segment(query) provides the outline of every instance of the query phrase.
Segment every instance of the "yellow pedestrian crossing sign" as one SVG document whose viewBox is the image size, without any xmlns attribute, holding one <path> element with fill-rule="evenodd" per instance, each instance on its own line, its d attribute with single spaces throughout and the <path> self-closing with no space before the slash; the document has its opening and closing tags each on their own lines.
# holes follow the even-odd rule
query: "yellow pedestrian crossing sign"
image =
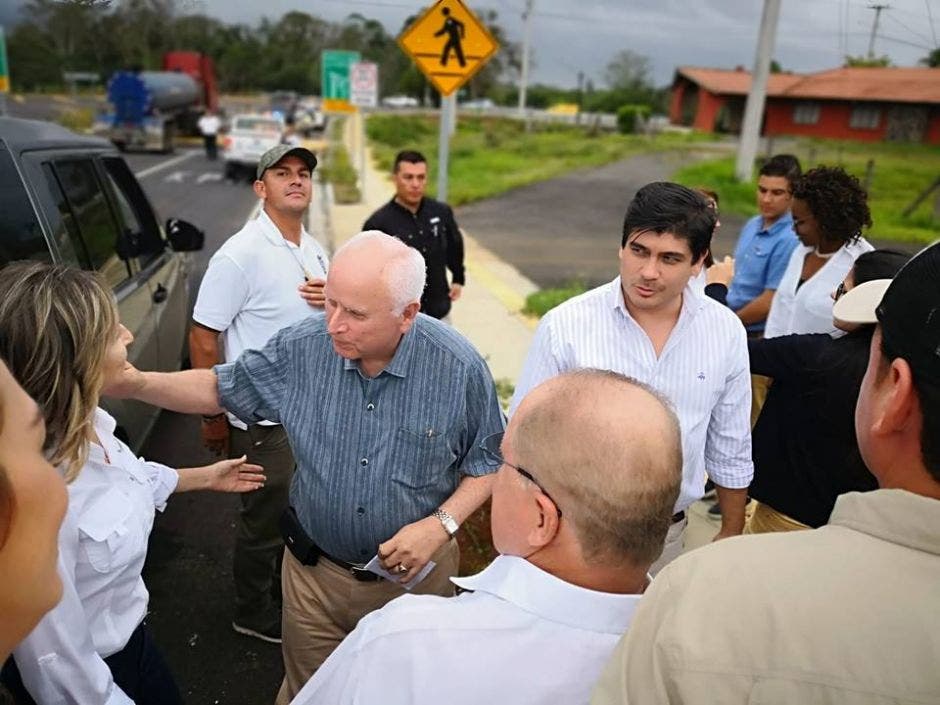
<svg viewBox="0 0 940 705">
<path fill-rule="evenodd" d="M 483 24 L 461 0 L 439 0 L 398 37 L 399 45 L 444 97 L 448 96 L 458 89 L 483 67 L 498 49 L 498 44 Z"/>
</svg>

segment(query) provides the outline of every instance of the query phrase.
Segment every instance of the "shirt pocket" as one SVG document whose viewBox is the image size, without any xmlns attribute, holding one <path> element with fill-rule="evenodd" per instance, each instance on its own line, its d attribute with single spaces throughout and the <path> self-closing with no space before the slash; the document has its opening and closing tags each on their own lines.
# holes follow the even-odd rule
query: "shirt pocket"
<svg viewBox="0 0 940 705">
<path fill-rule="evenodd" d="M 392 456 L 393 466 L 390 479 L 399 484 L 416 490 L 449 484 L 450 470 L 457 457 L 450 448 L 447 434 L 431 428 L 418 431 L 408 428 L 399 428 L 395 437 L 395 452 Z"/>
<path fill-rule="evenodd" d="M 116 489 L 112 488 L 91 503 L 86 509 L 79 521 L 80 541 L 82 552 L 92 567 L 100 573 L 107 573 L 125 568 L 143 555 L 146 550 L 146 537 L 139 522 L 133 515 L 135 505 L 132 500 Z"/>
</svg>

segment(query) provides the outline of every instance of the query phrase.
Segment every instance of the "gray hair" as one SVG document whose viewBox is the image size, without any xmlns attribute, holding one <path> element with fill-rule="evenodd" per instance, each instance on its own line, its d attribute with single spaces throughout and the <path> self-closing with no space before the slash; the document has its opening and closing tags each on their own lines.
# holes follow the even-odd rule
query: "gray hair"
<svg viewBox="0 0 940 705">
<path fill-rule="evenodd" d="M 425 287 L 427 273 L 424 259 L 419 251 L 396 238 L 378 230 L 370 230 L 361 232 L 349 239 L 334 255 L 334 259 L 340 256 L 343 252 L 365 246 L 381 248 L 387 251 L 387 260 L 382 272 L 387 290 L 393 300 L 393 313 L 400 315 L 409 304 L 420 301 Z"/>
</svg>

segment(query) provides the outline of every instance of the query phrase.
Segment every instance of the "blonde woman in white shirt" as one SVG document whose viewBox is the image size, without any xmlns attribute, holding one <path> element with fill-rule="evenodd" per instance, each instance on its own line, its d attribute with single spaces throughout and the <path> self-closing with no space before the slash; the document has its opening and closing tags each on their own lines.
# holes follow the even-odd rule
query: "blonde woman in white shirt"
<svg viewBox="0 0 940 705">
<path fill-rule="evenodd" d="M 182 702 L 176 683 L 144 624 L 149 597 L 141 575 L 156 508 L 162 510 L 170 493 L 200 489 L 245 493 L 263 486 L 262 468 L 244 463 L 244 458 L 222 461 L 208 466 L 176 470 L 138 458 L 114 435 L 115 420 L 98 406 L 99 395 L 126 365 L 126 348 L 134 338 L 120 323 L 110 290 L 91 273 L 66 267 L 22 262 L 9 265 L 0 272 L 0 356 L 7 361 L 15 378 L 40 405 L 47 430 L 45 453 L 68 481 L 68 508 L 59 536 L 59 575 L 64 586 L 62 599 L 14 651 L 15 667 L 10 661 L 4 669 L 4 683 L 23 702 L 93 705 L 174 705 Z"/>
<path fill-rule="evenodd" d="M 794 184 L 791 210 L 794 228 L 801 242 L 794 250 L 772 302 L 763 336 L 770 338 L 791 334 L 836 333 L 832 320 L 832 304 L 830 295 L 845 278 L 859 255 L 875 248 L 862 237 L 862 230 L 872 226 L 866 193 L 857 178 L 838 167 L 818 167 L 807 172 Z"/>
</svg>

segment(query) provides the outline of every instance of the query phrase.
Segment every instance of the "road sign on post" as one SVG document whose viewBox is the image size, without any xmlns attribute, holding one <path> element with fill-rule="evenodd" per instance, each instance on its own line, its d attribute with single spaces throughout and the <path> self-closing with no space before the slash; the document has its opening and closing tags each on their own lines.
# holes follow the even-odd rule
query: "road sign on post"
<svg viewBox="0 0 940 705">
<path fill-rule="evenodd" d="M 0 27 L 0 93 L 7 93 L 10 91 L 9 68 L 7 57 L 5 40 L 3 27 Z"/>
<path fill-rule="evenodd" d="M 324 109 L 328 111 L 350 112 L 354 109 L 349 101 L 350 95 L 350 66 L 360 60 L 359 52 L 350 51 L 324 50 L 321 54 L 321 87 Z"/>
<path fill-rule="evenodd" d="M 459 0 L 439 0 L 426 11 L 407 29 L 398 38 L 399 45 L 444 97 L 451 95 L 479 71 L 498 49 L 498 44 L 480 20 Z"/>
<path fill-rule="evenodd" d="M 371 62 L 357 62 L 350 65 L 349 73 L 350 87 L 350 93 L 349 100 L 351 104 L 360 107 L 375 108 L 378 104 L 378 65 Z"/>
</svg>

